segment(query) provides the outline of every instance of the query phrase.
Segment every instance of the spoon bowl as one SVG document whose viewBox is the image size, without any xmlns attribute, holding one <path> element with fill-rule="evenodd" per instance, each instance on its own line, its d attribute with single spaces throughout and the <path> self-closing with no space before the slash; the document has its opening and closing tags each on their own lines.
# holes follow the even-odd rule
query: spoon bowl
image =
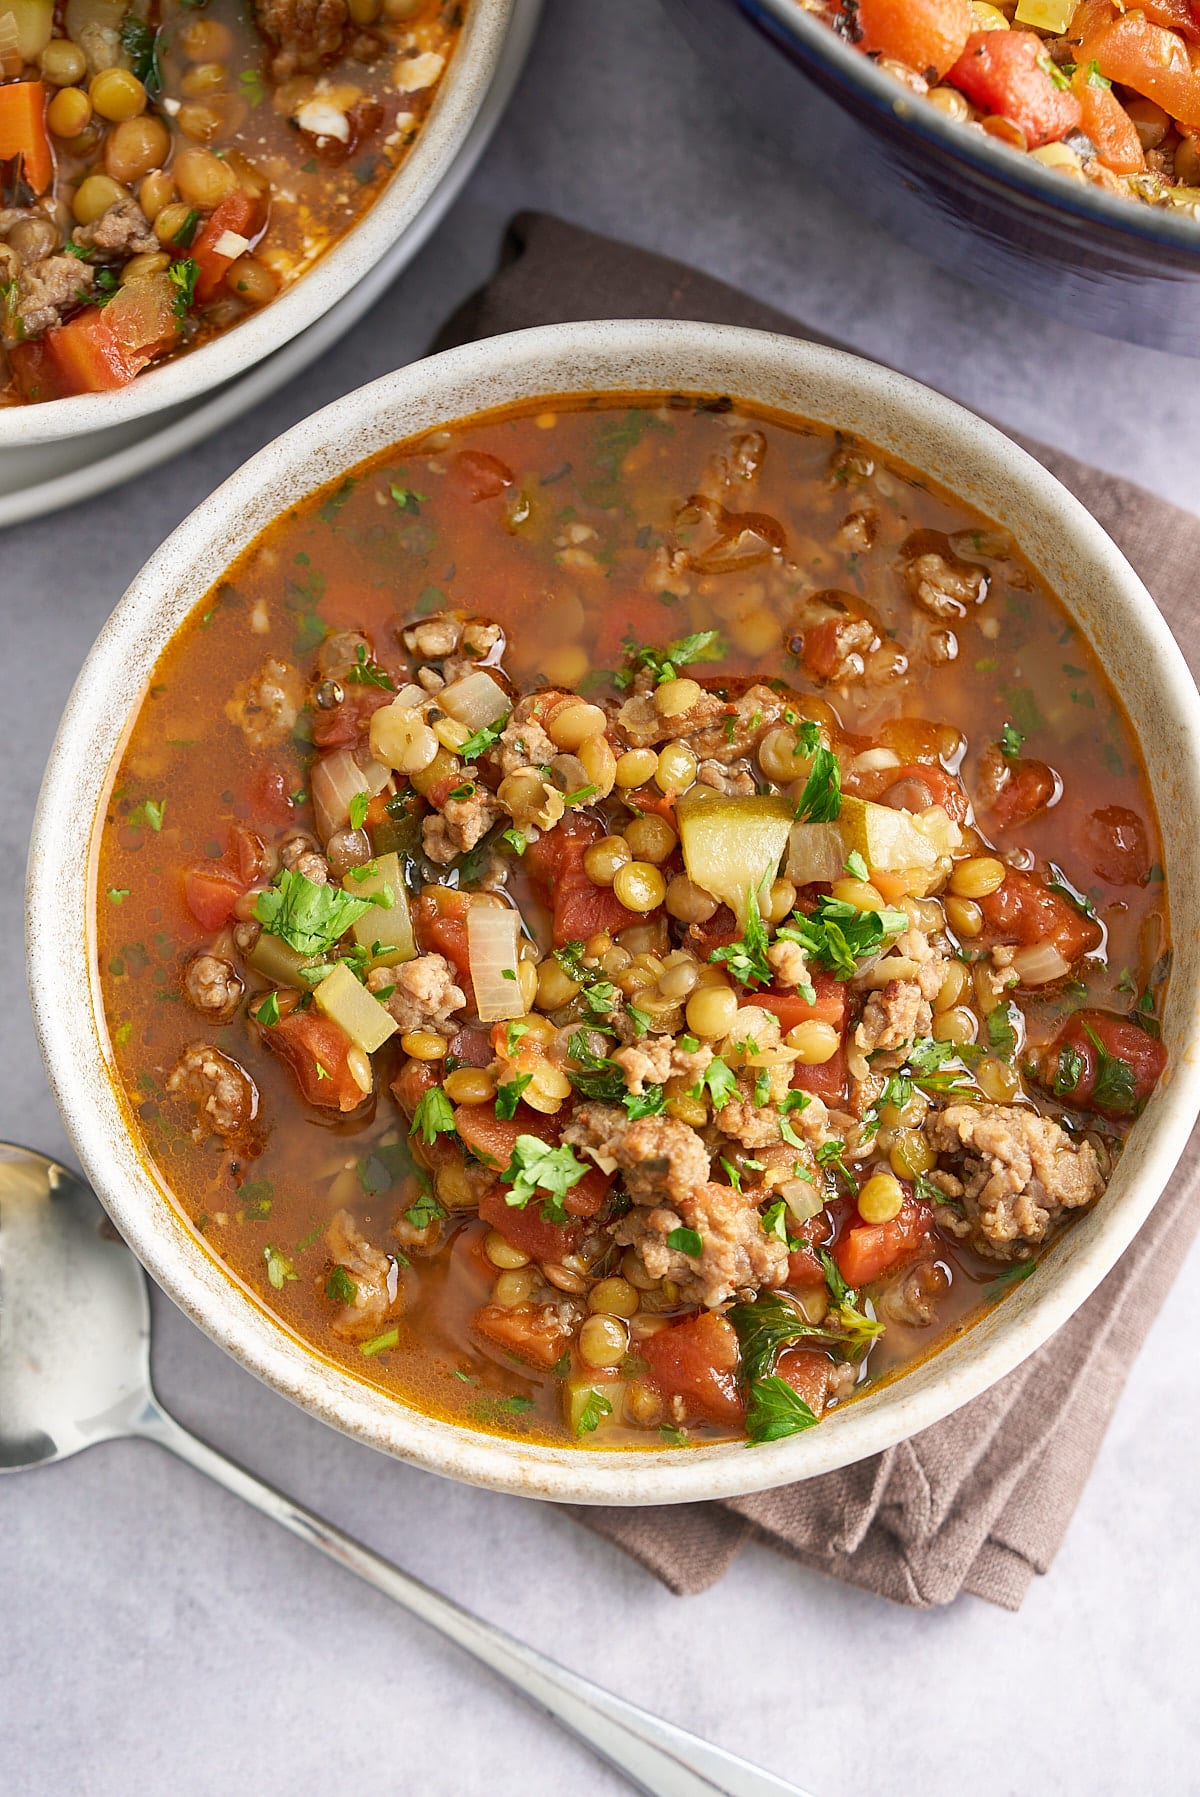
<svg viewBox="0 0 1200 1797">
<path fill-rule="evenodd" d="M 13 1471 L 60 1460 L 96 1442 L 132 1432 L 138 1416 L 153 1402 L 149 1372 L 150 1311 L 145 1276 L 88 1186 L 66 1168 L 33 1151 L 0 1142 L 0 1471 Z M 70 1311 L 71 1327 L 64 1327 L 63 1312 Z"/>
<path fill-rule="evenodd" d="M 0 1471 L 15 1472 L 53 1463 L 98 1442 L 135 1435 L 156 1441 L 321 1551 L 484 1663 L 653 1797 L 807 1797 L 800 1789 L 600 1689 L 462 1609 L 186 1431 L 159 1405 L 151 1386 L 149 1358 L 151 1319 L 146 1276 L 87 1185 L 69 1170 L 35 1151 L 0 1142 Z"/>
</svg>

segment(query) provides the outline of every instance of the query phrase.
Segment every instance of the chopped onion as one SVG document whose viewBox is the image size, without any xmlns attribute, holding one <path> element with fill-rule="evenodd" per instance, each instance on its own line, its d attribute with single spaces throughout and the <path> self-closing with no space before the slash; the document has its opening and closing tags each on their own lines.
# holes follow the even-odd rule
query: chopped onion
<svg viewBox="0 0 1200 1797">
<path fill-rule="evenodd" d="M 848 764 L 847 772 L 851 774 L 893 768 L 901 765 L 899 757 L 895 752 L 884 747 L 879 747 L 862 752 Z"/>
<path fill-rule="evenodd" d="M 410 683 L 401 688 L 390 702 L 391 706 L 403 709 L 416 709 L 432 696 L 419 686 Z"/>
<path fill-rule="evenodd" d="M 820 1213 L 826 1205 L 823 1193 L 818 1190 L 814 1181 L 797 1178 L 786 1182 L 779 1190 L 787 1205 L 789 1213 L 797 1223 L 802 1224 Z"/>
<path fill-rule="evenodd" d="M 21 73 L 25 63 L 25 58 L 22 51 L 15 17 L 11 11 L 0 12 L 0 78 L 6 79 L 15 77 Z"/>
<path fill-rule="evenodd" d="M 250 246 L 250 240 L 239 233 L 226 229 L 213 246 L 214 253 L 233 260 L 242 255 Z"/>
<path fill-rule="evenodd" d="M 915 819 L 917 829 L 932 843 L 939 856 L 951 855 L 961 848 L 963 840 L 962 830 L 941 805 L 935 804 L 922 811 Z"/>
<path fill-rule="evenodd" d="M 372 770 L 378 768 L 383 777 L 373 788 L 374 771 L 370 774 L 359 765 L 349 747 L 344 746 L 333 750 L 314 764 L 310 782 L 317 830 L 322 842 L 328 842 L 334 833 L 349 823 L 351 801 L 364 790 L 370 793 L 380 790 L 388 777 L 388 771 L 370 763 Z"/>
<path fill-rule="evenodd" d="M 437 695 L 438 702 L 446 713 L 476 732 L 494 723 L 510 710 L 510 701 L 503 688 L 484 670 L 477 670 L 445 686 Z"/>
<path fill-rule="evenodd" d="M 467 915 L 468 952 L 471 977 L 475 992 L 477 1013 L 481 1021 L 492 1022 L 523 1016 L 525 1010 L 518 973 L 519 918 L 515 910 L 508 907 L 473 904 Z"/>
<path fill-rule="evenodd" d="M 840 830 L 836 823 L 796 822 L 790 829 L 786 877 L 799 886 L 817 882 L 834 882 L 842 877 L 846 855 Z"/>
<path fill-rule="evenodd" d="M 1052 941 L 1045 941 L 1018 949 L 1014 952 L 1012 965 L 1019 974 L 1021 986 L 1028 987 L 1050 983 L 1063 977 L 1069 972 L 1070 964 Z"/>
</svg>

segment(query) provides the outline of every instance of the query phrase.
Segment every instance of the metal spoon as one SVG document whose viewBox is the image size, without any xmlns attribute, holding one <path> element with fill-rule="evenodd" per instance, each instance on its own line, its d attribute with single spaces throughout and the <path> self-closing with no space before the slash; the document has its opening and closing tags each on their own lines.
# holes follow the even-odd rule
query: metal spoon
<svg viewBox="0 0 1200 1797">
<path fill-rule="evenodd" d="M 91 1190 L 77 1176 L 40 1154 L 0 1142 L 0 1471 L 17 1471 L 60 1460 L 97 1442 L 133 1435 L 154 1440 L 312 1545 L 486 1664 L 652 1797 L 808 1797 L 798 1788 L 603 1690 L 479 1619 L 388 1562 L 186 1431 L 158 1405 L 151 1386 L 149 1369 L 150 1317 L 147 1284 L 141 1266 L 112 1228 Z M 63 1302 L 70 1304 L 73 1328 L 61 1328 Z"/>
</svg>

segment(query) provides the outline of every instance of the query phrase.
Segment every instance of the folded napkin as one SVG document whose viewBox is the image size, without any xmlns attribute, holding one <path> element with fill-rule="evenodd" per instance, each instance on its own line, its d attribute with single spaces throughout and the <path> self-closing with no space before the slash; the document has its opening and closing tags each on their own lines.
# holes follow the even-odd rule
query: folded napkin
<svg viewBox="0 0 1200 1797">
<path fill-rule="evenodd" d="M 1064 1535 L 1133 1361 L 1200 1224 L 1196 1195 L 1200 1135 L 1194 1137 L 1149 1221 L 1103 1285 L 1045 1347 L 987 1393 L 940 1423 L 871 1460 L 792 1486 L 727 1501 L 636 1509 L 571 1507 L 578 1520 L 622 1547 L 678 1593 L 700 1592 L 721 1577 L 746 1540 L 756 1536 L 803 1563 L 893 1600 L 922 1607 L 947 1603 L 965 1590 L 1012 1610 L 1018 1608 L 1034 1574 L 1047 1571 Z M 670 317 L 764 328 L 827 343 L 835 341 L 695 270 L 547 217 L 529 213 L 512 222 L 498 273 L 447 325 L 437 347 L 537 324 L 600 318 Z M 1196 674 L 1200 650 L 1194 627 L 1194 573 L 1200 565 L 1200 520 L 1133 485 L 1033 441 L 1022 445 L 1074 492 L 1117 542 L 1152 592 Z"/>
</svg>

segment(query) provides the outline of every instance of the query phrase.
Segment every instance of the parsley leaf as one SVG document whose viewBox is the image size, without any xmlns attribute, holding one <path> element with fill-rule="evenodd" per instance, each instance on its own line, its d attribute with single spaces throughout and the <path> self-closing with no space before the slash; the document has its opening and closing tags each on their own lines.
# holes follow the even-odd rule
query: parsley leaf
<svg viewBox="0 0 1200 1797">
<path fill-rule="evenodd" d="M 706 1088 L 710 1096 L 714 1109 L 719 1110 L 732 1100 L 737 1090 L 736 1077 L 725 1061 L 720 1056 L 715 1056 L 701 1075 L 698 1083 L 691 1091 L 690 1096 L 702 1099 Z"/>
<path fill-rule="evenodd" d="M 809 775 L 795 810 L 796 819 L 820 822 L 834 821 L 839 815 L 841 808 L 841 773 L 837 757 L 831 750 L 818 746 L 814 752 Z"/>
<path fill-rule="evenodd" d="M 577 1435 L 594 1432 L 602 1418 L 612 1415 L 613 1406 L 607 1397 L 593 1388 L 589 1391 L 587 1399 L 580 1413 L 575 1429 Z"/>
<path fill-rule="evenodd" d="M 529 840 L 523 832 L 515 828 L 511 828 L 502 832 L 501 839 L 509 844 L 518 856 L 524 856 Z"/>
<path fill-rule="evenodd" d="M 700 1258 L 703 1251 L 703 1242 L 698 1232 L 688 1227 L 680 1226 L 669 1232 L 665 1239 L 668 1247 L 693 1258 Z"/>
<path fill-rule="evenodd" d="M 569 1146 L 553 1147 L 531 1135 L 519 1135 L 516 1140 L 510 1163 L 500 1176 L 510 1187 L 505 1199 L 508 1205 L 523 1209 L 538 1190 L 547 1194 L 540 1207 L 544 1220 L 560 1224 L 566 1221 L 567 1214 L 563 1201 L 567 1192 L 587 1174 L 590 1166 L 579 1161 Z"/>
<path fill-rule="evenodd" d="M 743 938 L 713 950 L 709 958 L 711 962 L 724 962 L 733 978 L 743 985 L 761 984 L 766 985 L 771 981 L 772 971 L 767 959 L 768 937 L 762 921 L 756 888 L 750 887 L 747 894 L 747 915 Z"/>
<path fill-rule="evenodd" d="M 865 883 L 869 881 L 869 871 L 864 858 L 859 851 L 853 851 L 847 859 L 844 865 L 845 872 L 851 878 Z"/>
<path fill-rule="evenodd" d="M 986 1032 L 989 1045 L 996 1054 L 1006 1061 L 1011 1061 L 1017 1049 L 1021 1014 L 1014 1002 L 1009 1002 L 998 1004 L 988 1016 L 986 1022 Z"/>
<path fill-rule="evenodd" d="M 506 713 L 493 724 L 485 726 L 467 739 L 456 752 L 461 760 L 468 761 L 477 759 L 491 749 L 500 738 L 512 713 Z M 524 853 L 523 845 L 517 852 Z"/>
<path fill-rule="evenodd" d="M 706 631 L 693 633 L 672 642 L 664 649 L 638 645 L 629 638 L 626 642 L 627 655 L 636 667 L 650 668 L 658 684 L 677 678 L 677 669 L 699 662 L 720 661 L 728 652 L 718 629 L 711 629 Z M 622 673 L 615 676 L 615 684 L 622 688 L 628 687 L 633 679 L 630 673 Z"/>
<path fill-rule="evenodd" d="M 1010 723 L 1006 722 L 1002 728 L 1000 738 L 1000 744 L 1002 755 L 1007 759 L 1014 759 L 1018 757 L 1025 740 L 1024 736 Z"/>
<path fill-rule="evenodd" d="M 810 1407 L 785 1380 L 776 1374 L 751 1382 L 748 1389 L 745 1425 L 749 1442 L 757 1444 L 780 1440 L 815 1426 L 819 1420 Z"/>
<path fill-rule="evenodd" d="M 1068 1043 L 1063 1045 L 1059 1052 L 1052 1083 L 1052 1091 L 1056 1096 L 1063 1097 L 1075 1091 L 1084 1073 L 1086 1065 L 1083 1055 L 1074 1045 Z"/>
<path fill-rule="evenodd" d="M 786 1201 L 779 1198 L 761 1214 L 761 1227 L 764 1234 L 774 1237 L 790 1250 L 801 1245 L 789 1233 L 787 1226 L 790 1213 Z"/>
<path fill-rule="evenodd" d="M 984 1297 L 993 1301 L 1014 1285 L 1021 1282 L 1033 1273 L 1037 1264 L 1035 1260 L 1030 1260 L 1012 1262 L 984 1287 Z"/>
<path fill-rule="evenodd" d="M 642 1094 L 625 1093 L 622 1101 L 631 1121 L 636 1121 L 644 1117 L 660 1114 L 665 1108 L 665 1091 L 662 1085 L 652 1085 L 646 1087 Z"/>
<path fill-rule="evenodd" d="M 317 956 L 331 948 L 350 927 L 371 909 L 373 900 L 353 898 L 335 886 L 315 884 L 297 870 L 284 868 L 278 875 L 273 885 L 260 893 L 255 905 L 255 917 L 267 933 L 279 937 L 302 955 Z"/>
<path fill-rule="evenodd" d="M 349 804 L 349 826 L 352 831 L 358 831 L 363 827 L 370 804 L 370 794 L 364 790 L 355 794 Z"/>
<path fill-rule="evenodd" d="M 359 1288 L 344 1266 L 336 1265 L 331 1270 L 326 1280 L 324 1289 L 325 1295 L 331 1301 L 347 1305 L 354 1303 Z"/>
<path fill-rule="evenodd" d="M 384 669 L 368 657 L 365 645 L 360 642 L 356 648 L 356 660 L 345 672 L 346 681 L 356 684 L 375 687 L 392 692 L 396 690 L 394 682 Z"/>
<path fill-rule="evenodd" d="M 431 1190 L 427 1189 L 420 1193 L 412 1205 L 407 1208 L 404 1213 L 405 1218 L 415 1230 L 426 1230 L 434 1221 L 444 1217 L 447 1213 Z"/>
<path fill-rule="evenodd" d="M 175 289 L 172 299 L 172 310 L 180 320 L 186 317 L 194 301 L 196 284 L 199 274 L 199 264 L 190 257 L 173 261 L 167 271 L 168 278 Z"/>
<path fill-rule="evenodd" d="M 847 902 L 822 894 L 812 915 L 794 912 L 791 921 L 777 929 L 777 937 L 799 944 L 811 960 L 840 979 L 847 980 L 855 975 L 859 961 L 877 952 L 886 937 L 904 932 L 910 926 L 907 913 L 897 910 L 859 912 Z"/>
<path fill-rule="evenodd" d="M 278 994 L 274 991 L 270 991 L 262 1000 L 255 1013 L 255 1021 L 264 1027 L 272 1027 L 280 1022 L 280 1011 L 278 1001 Z"/>
<path fill-rule="evenodd" d="M 532 1079 L 532 1074 L 525 1074 L 498 1086 L 495 1103 L 495 1114 L 498 1119 L 511 1120 L 515 1115 L 521 1095 Z"/>
<path fill-rule="evenodd" d="M 291 1261 L 278 1250 L 268 1244 L 263 1248 L 262 1257 L 266 1267 L 269 1282 L 275 1290 L 282 1290 L 285 1283 L 289 1281 L 296 1281 L 298 1276 Z"/>
<path fill-rule="evenodd" d="M 439 1134 L 456 1134 L 453 1110 L 450 1101 L 441 1086 L 431 1086 L 421 1097 L 414 1110 L 409 1134 L 419 1134 L 427 1146 L 431 1146 Z"/>
<path fill-rule="evenodd" d="M 1132 1114 L 1137 1107 L 1136 1080 L 1132 1068 L 1123 1060 L 1111 1054 L 1105 1047 L 1091 1025 L 1083 1023 L 1084 1031 L 1096 1051 L 1096 1067 L 1091 1097 L 1096 1106 L 1124 1115 Z"/>
</svg>

